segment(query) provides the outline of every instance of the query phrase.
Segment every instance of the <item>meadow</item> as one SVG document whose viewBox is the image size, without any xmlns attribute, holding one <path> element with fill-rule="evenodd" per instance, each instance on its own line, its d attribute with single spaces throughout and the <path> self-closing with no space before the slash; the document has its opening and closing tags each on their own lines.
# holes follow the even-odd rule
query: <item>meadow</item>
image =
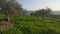
<svg viewBox="0 0 60 34">
<path fill-rule="evenodd" d="M 2 30 L 1 29 L 0 34 L 60 34 L 60 20 L 56 19 L 48 18 L 45 17 L 45 18 L 33 16 L 10 16 L 11 23 L 14 24 L 14 27 L 11 28 L 6 30 Z"/>
</svg>

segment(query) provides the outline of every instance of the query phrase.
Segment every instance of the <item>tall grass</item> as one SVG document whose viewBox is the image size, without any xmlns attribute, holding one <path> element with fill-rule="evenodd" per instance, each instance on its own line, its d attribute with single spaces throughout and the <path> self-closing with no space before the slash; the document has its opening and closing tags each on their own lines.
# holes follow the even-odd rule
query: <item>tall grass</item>
<svg viewBox="0 0 60 34">
<path fill-rule="evenodd" d="M 56 20 L 48 18 L 37 17 L 31 16 L 10 16 L 11 21 L 14 25 L 14 27 L 10 29 L 6 30 L 0 31 L 0 34 L 60 34 L 60 21 L 58 20 Z"/>
</svg>

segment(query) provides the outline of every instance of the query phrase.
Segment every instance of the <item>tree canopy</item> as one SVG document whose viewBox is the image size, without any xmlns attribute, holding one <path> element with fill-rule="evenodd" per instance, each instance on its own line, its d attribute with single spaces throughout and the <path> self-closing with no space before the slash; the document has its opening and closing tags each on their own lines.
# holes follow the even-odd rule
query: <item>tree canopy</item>
<svg viewBox="0 0 60 34">
<path fill-rule="evenodd" d="M 36 16 L 48 17 L 51 17 L 52 13 L 52 10 L 49 8 L 45 8 L 47 9 L 41 9 L 31 13 L 31 15 Z"/>
<path fill-rule="evenodd" d="M 22 15 L 24 10 L 23 9 L 21 5 L 15 0 L 0 0 L 0 13 L 2 13 L 8 15 Z"/>
</svg>

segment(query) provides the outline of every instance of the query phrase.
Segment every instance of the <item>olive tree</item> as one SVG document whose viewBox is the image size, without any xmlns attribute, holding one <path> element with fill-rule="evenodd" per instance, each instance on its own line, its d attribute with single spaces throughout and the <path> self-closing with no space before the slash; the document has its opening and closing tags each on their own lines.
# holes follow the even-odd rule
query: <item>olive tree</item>
<svg viewBox="0 0 60 34">
<path fill-rule="evenodd" d="M 23 9 L 21 5 L 15 0 L 0 0 L 0 13 L 5 14 L 8 18 L 9 21 L 9 15 L 19 15 L 19 16 L 23 15 L 24 10 Z"/>
</svg>

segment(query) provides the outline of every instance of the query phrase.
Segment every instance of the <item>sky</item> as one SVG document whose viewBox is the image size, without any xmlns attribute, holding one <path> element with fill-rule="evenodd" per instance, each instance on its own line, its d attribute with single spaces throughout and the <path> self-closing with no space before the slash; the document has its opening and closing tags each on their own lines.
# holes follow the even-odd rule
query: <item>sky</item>
<svg viewBox="0 0 60 34">
<path fill-rule="evenodd" d="M 53 10 L 60 10 L 60 0 L 18 0 L 18 1 L 22 6 L 24 9 L 29 10 L 38 10 L 44 8 L 45 9 L 47 7 L 51 8 Z"/>
</svg>

